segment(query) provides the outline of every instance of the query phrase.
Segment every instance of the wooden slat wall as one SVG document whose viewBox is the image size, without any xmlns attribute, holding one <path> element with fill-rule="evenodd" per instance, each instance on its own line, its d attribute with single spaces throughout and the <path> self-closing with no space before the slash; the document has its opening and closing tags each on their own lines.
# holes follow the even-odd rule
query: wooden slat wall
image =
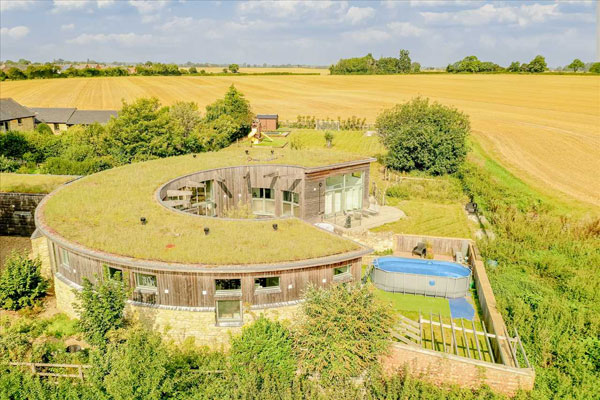
<svg viewBox="0 0 600 400">
<path fill-rule="evenodd" d="M 157 275 L 158 296 L 158 304 L 174 306 L 203 307 L 215 307 L 215 279 L 241 279 L 242 287 L 242 302 L 258 305 L 291 301 L 301 299 L 303 291 L 309 283 L 319 286 L 327 286 L 333 283 L 333 268 L 351 263 L 351 271 L 355 282 L 360 279 L 361 273 L 362 257 L 343 262 L 294 270 L 278 271 L 271 271 L 262 273 L 226 274 L 221 273 L 217 274 L 143 270 L 106 263 L 70 252 L 70 268 L 66 268 L 62 262 L 58 262 L 58 271 L 67 279 L 81 286 L 84 277 L 95 283 L 103 277 L 103 266 L 117 268 L 123 271 L 124 280 L 129 283 L 130 287 L 135 288 L 135 272 Z M 279 276 L 281 293 L 255 293 L 254 286 L 254 278 Z M 59 254 L 58 246 L 54 246 L 57 257 Z"/>
</svg>

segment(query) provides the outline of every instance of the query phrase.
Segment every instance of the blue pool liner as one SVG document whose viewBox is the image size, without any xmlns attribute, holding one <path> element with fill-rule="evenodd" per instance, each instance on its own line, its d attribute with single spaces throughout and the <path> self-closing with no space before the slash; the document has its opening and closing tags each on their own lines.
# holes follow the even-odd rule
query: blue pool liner
<svg viewBox="0 0 600 400">
<path fill-rule="evenodd" d="M 450 307 L 451 313 L 452 318 L 463 318 L 469 320 L 473 320 L 475 311 L 472 305 L 468 302 L 466 298 L 457 298 L 453 299 L 448 299 Z"/>
</svg>

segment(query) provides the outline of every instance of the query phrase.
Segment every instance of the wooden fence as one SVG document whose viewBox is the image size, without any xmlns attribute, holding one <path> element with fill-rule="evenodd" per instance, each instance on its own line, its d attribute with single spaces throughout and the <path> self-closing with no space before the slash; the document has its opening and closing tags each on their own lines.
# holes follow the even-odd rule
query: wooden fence
<svg viewBox="0 0 600 400">
<path fill-rule="evenodd" d="M 18 367 L 26 367 L 35 375 L 47 377 L 59 377 L 84 379 L 84 370 L 92 367 L 90 365 L 76 364 L 66 364 L 44 363 L 18 362 L 9 362 L 8 365 Z M 64 373 L 54 372 L 55 369 L 64 370 Z"/>
</svg>

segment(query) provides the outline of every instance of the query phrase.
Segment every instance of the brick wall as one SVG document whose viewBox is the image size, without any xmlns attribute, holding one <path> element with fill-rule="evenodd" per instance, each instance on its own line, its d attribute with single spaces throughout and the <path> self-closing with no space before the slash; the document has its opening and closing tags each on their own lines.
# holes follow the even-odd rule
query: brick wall
<svg viewBox="0 0 600 400">
<path fill-rule="evenodd" d="M 0 235 L 13 236 L 29 236 L 35 231 L 34 212 L 36 207 L 45 195 L 41 194 L 13 193 L 8 193 L 0 192 Z"/>
<path fill-rule="evenodd" d="M 533 369 L 511 367 L 479 361 L 397 343 L 394 343 L 391 347 L 390 353 L 382 359 L 384 372 L 389 375 L 405 371 L 413 377 L 438 385 L 446 384 L 470 388 L 477 388 L 485 384 L 495 391 L 510 396 L 515 395 L 518 390 L 532 390 L 535 377 Z"/>
</svg>

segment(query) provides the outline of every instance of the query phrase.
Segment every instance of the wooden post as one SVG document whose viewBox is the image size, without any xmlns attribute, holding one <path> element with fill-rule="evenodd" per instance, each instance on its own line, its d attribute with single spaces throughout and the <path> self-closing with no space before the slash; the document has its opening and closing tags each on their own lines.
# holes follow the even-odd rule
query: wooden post
<svg viewBox="0 0 600 400">
<path fill-rule="evenodd" d="M 458 353 L 458 348 L 457 343 L 454 326 L 454 322 L 452 316 L 451 318 L 450 316 L 452 337 L 454 345 L 454 350 L 456 355 L 460 355 Z"/>
<path fill-rule="evenodd" d="M 84 378 L 83 373 L 83 369 L 81 365 L 79 365 L 78 368 L 78 374 L 80 379 L 83 380 Z"/>
<path fill-rule="evenodd" d="M 474 320 L 471 320 L 472 324 L 472 328 L 474 336 L 477 349 L 480 361 L 481 360 L 483 360 L 482 353 L 480 347 L 476 330 L 474 322 Z"/>
<path fill-rule="evenodd" d="M 435 350 L 435 338 L 434 334 L 433 323 L 432 313 L 430 310 L 430 330 L 431 336 L 432 350 Z M 445 347 L 443 344 L 442 348 L 445 353 Z"/>
<path fill-rule="evenodd" d="M 516 326 L 514 329 L 515 333 L 515 337 L 517 338 L 521 351 L 525 361 L 528 368 L 532 368 L 531 367 L 530 363 L 526 355 L 525 350 L 520 337 L 518 333 Z"/>
<path fill-rule="evenodd" d="M 505 338 L 509 347 L 512 356 L 515 363 L 516 368 L 520 368 L 516 352 L 516 349 L 512 346 L 511 339 L 509 335 L 507 330 L 505 328 Z"/>
<path fill-rule="evenodd" d="M 462 329 L 463 337 L 467 351 L 468 357 L 471 358 L 471 354 L 467 337 L 464 326 L 464 321 L 465 320 L 461 319 L 461 325 Z"/>
<path fill-rule="evenodd" d="M 497 362 L 495 360 L 494 351 L 491 345 L 488 334 L 486 329 L 485 322 L 482 321 L 482 326 L 486 340 L 488 351 L 490 355 L 490 356 L 493 363 Z"/>
<path fill-rule="evenodd" d="M 442 317 L 440 312 L 439 314 L 439 318 L 441 331 L 442 337 L 443 347 L 443 351 L 446 352 L 446 346 L 444 330 Z M 433 326 L 433 322 L 432 320 L 432 324 Z M 432 328 L 433 330 L 433 327 Z"/>
<path fill-rule="evenodd" d="M 419 334 L 420 338 L 419 343 L 422 347 L 423 345 L 423 336 L 422 321 L 421 310 L 419 310 Z"/>
</svg>

